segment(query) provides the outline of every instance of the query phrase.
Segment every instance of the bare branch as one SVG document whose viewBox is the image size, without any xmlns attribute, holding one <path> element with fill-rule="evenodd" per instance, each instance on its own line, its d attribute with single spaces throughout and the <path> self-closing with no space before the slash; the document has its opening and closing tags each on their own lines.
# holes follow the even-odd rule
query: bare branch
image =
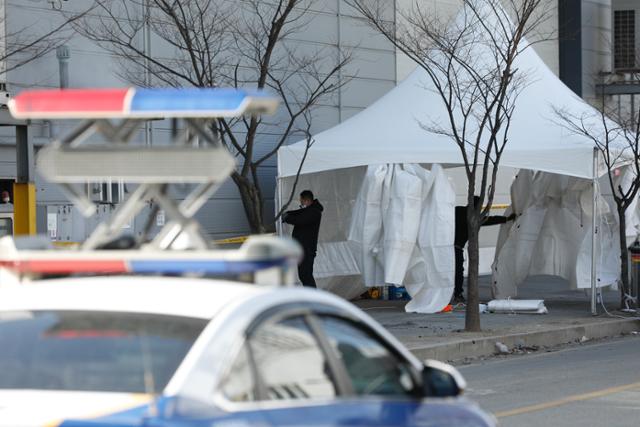
<svg viewBox="0 0 640 427">
<path fill-rule="evenodd" d="M 82 19 L 93 10 L 93 6 L 81 12 L 72 14 L 61 14 L 63 21 L 59 24 L 41 34 L 34 37 L 27 36 L 30 34 L 37 33 L 34 28 L 37 24 L 21 28 L 13 32 L 7 33 L 3 42 L 5 46 L 5 50 L 0 57 L 0 62 L 5 64 L 1 73 L 6 74 L 46 55 L 69 40 L 72 36 L 72 32 L 66 30 L 72 26 L 75 22 Z"/>
<path fill-rule="evenodd" d="M 186 86 L 205 87 L 228 86 L 271 90 L 282 98 L 282 108 L 275 117 L 247 117 L 218 120 L 216 128 L 222 142 L 235 154 L 240 167 L 231 177 L 238 187 L 252 232 L 265 232 L 261 183 L 258 179 L 259 168 L 276 154 L 279 148 L 296 136 L 309 138 L 312 114 L 317 106 L 327 101 L 349 81 L 339 73 L 352 59 L 348 52 L 338 58 L 334 49 L 300 52 L 291 39 L 306 29 L 316 14 L 309 11 L 318 0 L 243 0 L 239 2 L 206 0 L 148 0 L 151 4 L 147 16 L 142 16 L 144 0 L 96 0 L 100 13 L 78 22 L 75 29 L 117 57 L 122 65 L 119 75 L 131 83 L 144 84 L 144 73 L 149 72 L 153 86 Z M 141 42 L 145 25 L 161 43 L 163 52 L 147 52 Z M 275 137 L 275 143 L 263 151 L 263 139 Z"/>
</svg>

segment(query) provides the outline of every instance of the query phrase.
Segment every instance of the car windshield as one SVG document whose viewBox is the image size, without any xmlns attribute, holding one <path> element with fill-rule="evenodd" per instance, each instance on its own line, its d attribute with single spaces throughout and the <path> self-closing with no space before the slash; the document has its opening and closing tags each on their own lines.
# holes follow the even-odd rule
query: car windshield
<svg viewBox="0 0 640 427">
<path fill-rule="evenodd" d="M 196 339 L 206 325 L 206 320 L 160 315 L 105 312 L 51 311 L 22 311 L 18 312 L 0 312 L 0 389 L 23 389 L 93 391 L 143 393 L 153 390 L 157 394 L 163 390 Z"/>
</svg>

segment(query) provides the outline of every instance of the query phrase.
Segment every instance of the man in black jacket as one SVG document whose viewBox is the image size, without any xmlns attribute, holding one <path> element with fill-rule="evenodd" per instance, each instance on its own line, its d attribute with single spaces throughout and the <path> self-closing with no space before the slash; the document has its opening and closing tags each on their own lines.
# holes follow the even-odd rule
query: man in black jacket
<svg viewBox="0 0 640 427">
<path fill-rule="evenodd" d="M 455 282 L 453 303 L 465 303 L 463 286 L 464 266 L 464 248 L 468 240 L 467 206 L 455 206 L 455 236 L 454 240 L 455 258 Z M 481 226 L 486 226 L 502 224 L 517 218 L 514 213 L 507 217 L 503 216 L 489 216 L 485 218 Z M 474 202 L 477 206 L 480 198 L 475 195 Z"/>
<path fill-rule="evenodd" d="M 313 287 L 317 287 L 313 275 L 313 266 L 317 248 L 318 236 L 322 215 L 323 207 L 315 197 L 310 190 L 305 190 L 300 193 L 300 209 L 296 210 L 288 211 L 283 215 L 283 222 L 293 225 L 292 237 L 299 242 L 303 249 L 304 254 L 302 262 L 298 265 L 298 272 L 300 280 L 304 286 Z"/>
</svg>

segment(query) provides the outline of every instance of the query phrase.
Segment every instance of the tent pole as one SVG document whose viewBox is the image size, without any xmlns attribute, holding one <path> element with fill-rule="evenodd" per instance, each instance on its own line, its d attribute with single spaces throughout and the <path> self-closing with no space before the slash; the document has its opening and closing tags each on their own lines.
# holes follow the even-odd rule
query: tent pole
<svg viewBox="0 0 640 427">
<path fill-rule="evenodd" d="M 597 185 L 598 175 L 598 151 L 597 147 L 594 147 L 593 156 L 593 167 L 592 190 L 592 231 L 591 254 L 591 314 L 595 316 L 597 313 L 597 298 L 596 278 L 597 274 L 596 267 L 596 246 L 597 224 L 597 220 L 596 216 L 598 211 L 597 206 L 598 197 L 596 192 L 598 187 Z"/>
<path fill-rule="evenodd" d="M 277 182 L 276 195 L 276 215 L 281 211 L 282 207 L 282 177 L 276 177 Z M 275 228 L 276 226 L 276 235 L 282 236 L 282 216 L 276 220 Z"/>
</svg>

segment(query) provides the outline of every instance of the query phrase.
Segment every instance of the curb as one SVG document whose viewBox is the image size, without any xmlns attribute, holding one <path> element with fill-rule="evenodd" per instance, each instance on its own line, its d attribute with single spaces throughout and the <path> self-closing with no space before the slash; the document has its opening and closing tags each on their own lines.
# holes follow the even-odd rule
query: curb
<svg viewBox="0 0 640 427">
<path fill-rule="evenodd" d="M 590 340 L 618 336 L 640 330 L 640 320 L 632 319 L 619 319 L 603 322 L 595 322 L 566 327 L 559 327 L 542 331 L 530 332 L 464 339 L 442 344 L 426 345 L 422 347 L 409 348 L 411 352 L 420 359 L 433 359 L 442 361 L 453 362 L 468 358 L 493 356 L 499 354 L 496 348 L 496 342 L 500 342 L 507 346 L 510 350 L 521 347 L 551 347 L 559 345 L 573 343 L 586 337 Z"/>
</svg>

